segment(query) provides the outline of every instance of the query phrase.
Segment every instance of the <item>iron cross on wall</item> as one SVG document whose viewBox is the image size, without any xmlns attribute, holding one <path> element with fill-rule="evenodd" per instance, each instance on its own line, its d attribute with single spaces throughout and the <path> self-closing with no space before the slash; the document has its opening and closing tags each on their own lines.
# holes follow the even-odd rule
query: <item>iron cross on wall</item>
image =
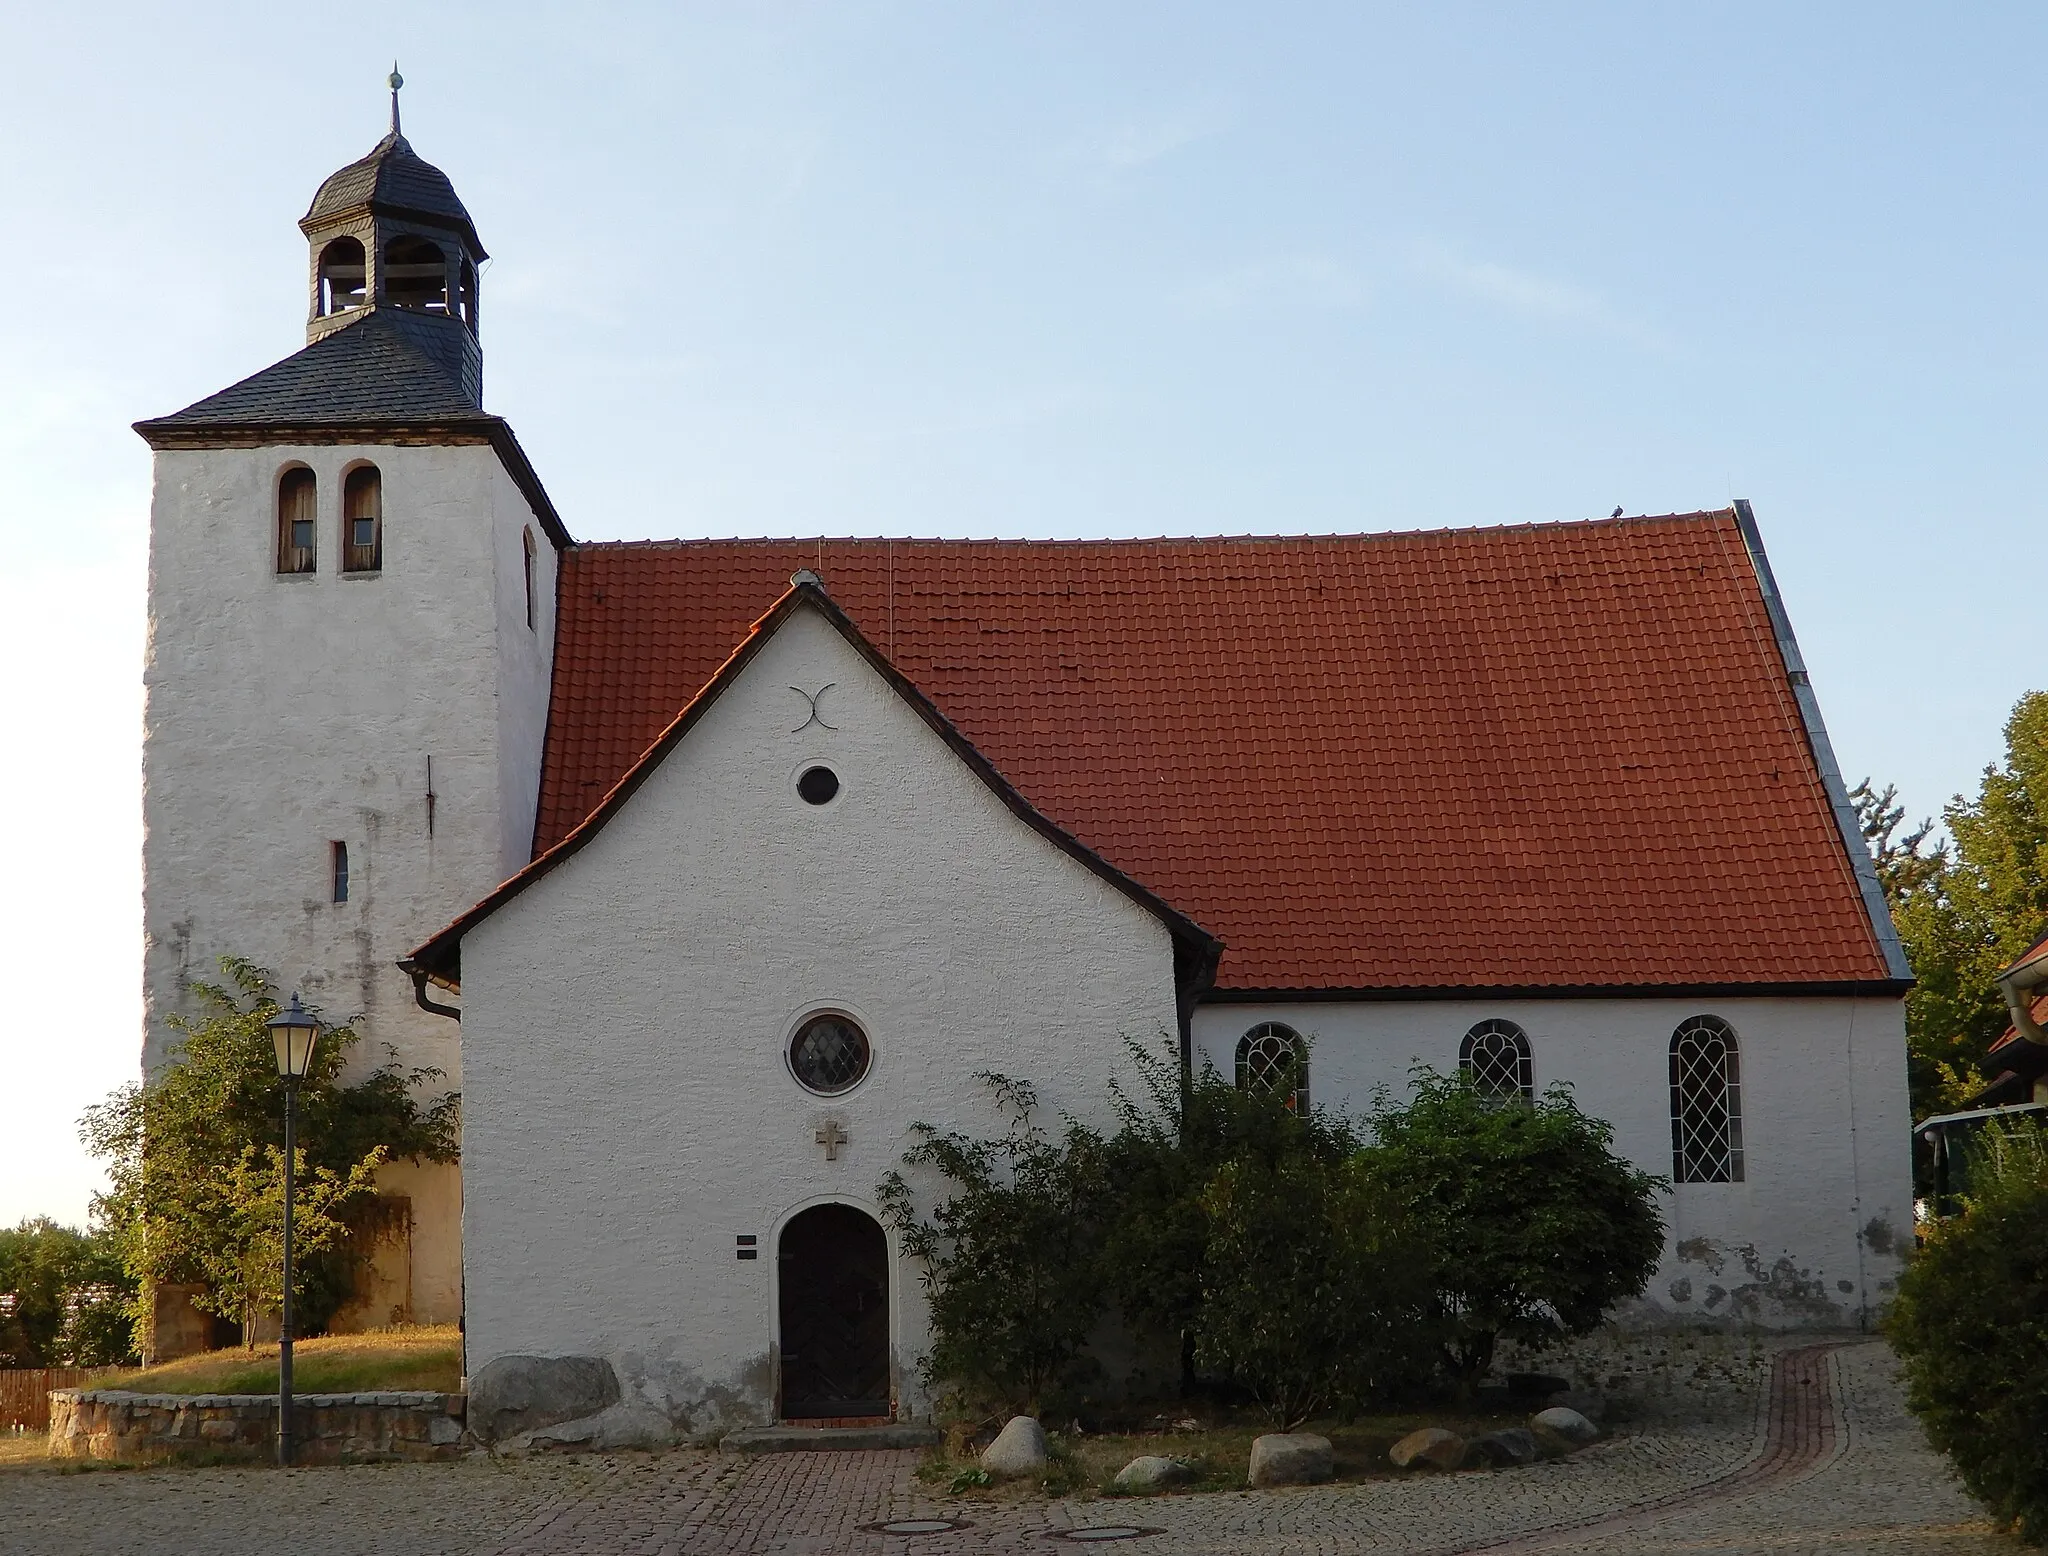
<svg viewBox="0 0 2048 1556">
<path fill-rule="evenodd" d="M 817 1144 L 824 1147 L 826 1161 L 836 1161 L 840 1147 L 848 1143 L 848 1138 L 836 1120 L 827 1120 L 824 1125 L 817 1130 L 814 1137 Z"/>
</svg>

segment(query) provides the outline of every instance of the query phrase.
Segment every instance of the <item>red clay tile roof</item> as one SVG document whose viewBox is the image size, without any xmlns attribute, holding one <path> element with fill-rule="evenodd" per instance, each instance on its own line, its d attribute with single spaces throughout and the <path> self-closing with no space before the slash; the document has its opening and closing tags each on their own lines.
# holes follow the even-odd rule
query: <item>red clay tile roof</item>
<svg viewBox="0 0 2048 1556">
<path fill-rule="evenodd" d="M 1726 514 L 1378 536 L 1085 542 L 729 541 L 576 545 L 562 555 L 556 665 L 535 852 L 565 837 L 669 724 L 803 567 L 1035 808 L 1226 942 L 1217 989 L 1476 989 L 1882 983 L 1888 975 L 1734 515 Z"/>
</svg>

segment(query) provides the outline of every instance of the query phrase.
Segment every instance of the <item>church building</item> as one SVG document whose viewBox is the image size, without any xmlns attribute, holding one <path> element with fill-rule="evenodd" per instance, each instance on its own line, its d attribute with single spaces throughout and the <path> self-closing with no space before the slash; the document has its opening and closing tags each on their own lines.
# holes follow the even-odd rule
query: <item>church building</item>
<svg viewBox="0 0 2048 1556">
<path fill-rule="evenodd" d="M 388 1240 L 344 1323 L 464 1322 L 469 1373 L 511 1356 L 602 1358 L 633 1408 L 685 1435 L 751 1422 L 914 1417 L 927 1410 L 923 1289 L 876 1203 L 916 1124 L 993 1133 L 985 1071 L 1030 1081 L 1045 1112 L 1105 1122 L 1133 1040 L 1313 1107 L 1356 1113 L 1423 1062 L 1510 1097 L 1565 1083 L 1638 1165 L 1670 1179 L 1664 1264 L 1628 1322 L 1851 1327 L 1883 1307 L 1912 1228 L 1902 995 L 1910 982 L 1751 509 L 1431 532 L 1069 542 L 822 538 L 576 542 L 507 424 L 483 409 L 478 232 L 447 178 L 393 133 L 321 185 L 310 209 L 307 347 L 253 377 L 138 429 L 155 450 L 146 743 L 146 1064 L 162 1063 L 168 1018 L 226 953 L 250 957 L 407 1065 L 439 1067 L 463 1096 L 462 1163 L 387 1167 Z"/>
</svg>

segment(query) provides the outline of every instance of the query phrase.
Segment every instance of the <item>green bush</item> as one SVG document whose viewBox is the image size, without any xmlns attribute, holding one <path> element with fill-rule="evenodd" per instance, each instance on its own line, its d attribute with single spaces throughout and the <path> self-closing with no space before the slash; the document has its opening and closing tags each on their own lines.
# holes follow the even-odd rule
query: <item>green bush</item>
<svg viewBox="0 0 2048 1556">
<path fill-rule="evenodd" d="M 1299 1162 L 1331 1167 L 1354 1154 L 1360 1142 L 1348 1122 L 1321 1110 L 1302 1117 L 1273 1094 L 1241 1091 L 1206 1063 L 1192 1074 L 1182 1072 L 1176 1045 L 1169 1040 L 1155 1049 L 1129 1043 L 1142 1094 L 1135 1098 L 1118 1092 L 1112 1097 L 1120 1128 L 1102 1145 L 1107 1178 L 1116 1186 L 1103 1239 L 1104 1277 L 1108 1294 L 1135 1333 L 1156 1337 L 1179 1353 L 1183 1393 L 1195 1391 L 1202 1379 L 1195 1338 L 1212 1280 L 1214 1221 L 1205 1201 L 1219 1174 L 1234 1163 L 1272 1173 Z"/>
<path fill-rule="evenodd" d="M 1071 1123 L 1062 1139 L 1051 1139 L 1035 1124 L 1036 1096 L 1029 1084 L 986 1073 L 982 1077 L 1010 1121 L 1003 1136 L 983 1141 L 916 1123 L 917 1142 L 904 1158 L 906 1166 L 935 1168 L 951 1189 L 926 1220 L 918 1218 L 909 1185 L 899 1172 L 885 1178 L 879 1192 L 885 1215 L 898 1230 L 907 1253 L 923 1262 L 935 1343 L 923 1366 L 929 1382 L 957 1386 L 974 1400 L 1037 1413 L 1054 1389 L 1087 1369 L 1086 1340 L 1104 1310 L 1100 1247 L 1104 1183 L 1098 1139 Z"/>
<path fill-rule="evenodd" d="M 1888 1335 L 1905 1364 L 1909 1403 L 1936 1448 L 1950 1458 L 1969 1491 L 2031 1544 L 2048 1542 L 2048 1132 L 2029 1122 L 1986 1130 L 1970 1169 L 1971 1195 L 1962 1214 L 1934 1225 L 1904 1273 L 1887 1322 Z"/>
<path fill-rule="evenodd" d="M 1534 1100 L 1502 1099 L 1476 1090 L 1465 1076 L 1416 1067 L 1409 1099 L 1398 1105 L 1382 1094 L 1370 1120 L 1374 1139 L 1361 1158 L 1367 1173 L 1412 1217 L 1428 1256 L 1444 1365 L 1452 1379 L 1468 1389 L 1485 1373 L 1503 1336 L 1536 1348 L 1594 1330 L 1614 1303 L 1642 1292 L 1662 1256 L 1665 1228 L 1655 1200 L 1665 1181 L 1638 1170 L 1612 1150 L 1612 1126 L 1579 1110 L 1566 1087 L 1554 1087 Z"/>
<path fill-rule="evenodd" d="M 1195 1322 L 1197 1360 L 1249 1393 L 1281 1431 L 1333 1409 L 1348 1411 L 1428 1378 L 1430 1367 L 1427 1264 L 1398 1205 L 1368 1177 L 1357 1159 L 1330 1162 L 1305 1153 L 1269 1163 L 1250 1156 L 1229 1162 L 1217 1173 L 1202 1201 L 1208 1224 L 1202 1300 Z"/>
</svg>

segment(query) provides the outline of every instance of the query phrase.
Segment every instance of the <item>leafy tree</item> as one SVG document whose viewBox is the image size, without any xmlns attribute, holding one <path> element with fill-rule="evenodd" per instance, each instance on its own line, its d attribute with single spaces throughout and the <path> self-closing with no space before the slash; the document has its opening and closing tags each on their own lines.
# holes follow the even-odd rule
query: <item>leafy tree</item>
<svg viewBox="0 0 2048 1556">
<path fill-rule="evenodd" d="M 124 1270 L 139 1282 L 198 1283 L 203 1309 L 243 1319 L 245 1336 L 255 1315 L 277 1309 L 282 1278 L 270 1272 L 281 1233 L 283 1108 L 272 1039 L 264 1024 L 279 1008 L 267 972 L 232 956 L 222 961 L 225 983 L 193 985 L 204 1009 L 198 1019 L 171 1018 L 182 1039 L 147 1084 L 124 1087 L 86 1114 L 80 1130 L 89 1147 L 108 1162 L 112 1188 L 95 1203 L 96 1218 L 120 1251 Z M 308 1254 L 295 1262 L 295 1296 L 306 1332 L 317 1332 L 350 1289 L 352 1257 L 344 1236 L 349 1210 L 367 1200 L 376 1167 L 388 1159 L 456 1160 L 459 1099 L 452 1092 L 423 1107 L 413 1093 L 442 1075 L 435 1069 L 400 1070 L 393 1059 L 352 1085 L 341 1078 L 359 1038 L 345 1023 L 323 1033 L 299 1092 L 295 1248 Z"/>
<path fill-rule="evenodd" d="M 126 1306 L 132 1298 L 133 1282 L 123 1269 L 119 1251 L 107 1238 L 88 1235 L 39 1216 L 0 1231 L 0 1366 L 112 1365 L 129 1359 Z M 105 1334 L 107 1313 L 115 1313 L 119 1339 Z"/>
<path fill-rule="evenodd" d="M 1137 1071 L 1139 1096 L 1112 1093 L 1120 1129 L 1104 1145 L 1109 1175 L 1117 1190 L 1104 1240 L 1105 1276 L 1111 1296 L 1134 1329 L 1161 1337 L 1180 1351 L 1183 1393 L 1198 1385 L 1197 1326 L 1211 1284 L 1212 1218 L 1204 1200 L 1220 1172 L 1233 1163 L 1251 1163 L 1268 1172 L 1302 1159 L 1332 1165 L 1352 1155 L 1360 1142 L 1348 1122 L 1322 1111 L 1300 1116 L 1276 1094 L 1241 1091 L 1206 1062 L 1190 1076 L 1183 1073 L 1174 1041 L 1165 1037 L 1158 1049 L 1127 1043 Z"/>
<path fill-rule="evenodd" d="M 1250 1154 L 1224 1164 L 1201 1199 L 1208 1224 L 1201 1307 L 1194 1317 L 1198 1361 L 1249 1392 L 1278 1428 L 1285 1431 L 1330 1408 L 1346 1409 L 1420 1381 L 1430 1375 L 1428 1261 L 1400 1207 L 1355 1159 L 1332 1161 L 1302 1151 L 1269 1161 Z"/>
<path fill-rule="evenodd" d="M 1867 780 L 1854 793 L 1898 932 L 1918 985 L 1907 996 L 1909 1068 L 1916 1117 L 1960 1107 L 1984 1085 L 1984 1056 L 2010 1022 L 1994 977 L 2048 928 L 2048 693 L 2032 692 L 2021 698 L 2004 727 L 2005 761 L 1986 768 L 1976 798 L 1955 797 L 1943 812 L 1953 845 L 1923 851 L 1932 824 L 1925 823 L 1895 843 L 1892 835 L 1903 819 L 1891 788 L 1874 795 Z"/>
<path fill-rule="evenodd" d="M 2048 1310 L 2048 1132 L 2030 1121 L 1986 1130 L 1969 1171 L 1971 1190 L 1963 1214 L 1933 1224 L 1903 1274 L 1886 1322 L 1888 1335 L 1904 1360 L 1909 1403 L 1936 1448 L 1950 1457 L 1968 1489 L 2029 1543 L 2048 1543 L 2048 1327 L 2041 1316 Z"/>
<path fill-rule="evenodd" d="M 1105 1189 L 1099 1140 L 1070 1122 L 1061 1140 L 1050 1139 L 1033 1121 L 1037 1099 L 1028 1083 L 985 1072 L 982 1076 L 1010 1123 L 1002 1137 L 983 1141 L 921 1123 L 912 1126 L 918 1141 L 904 1158 L 906 1166 L 935 1168 L 951 1191 L 925 1221 L 917 1218 L 911 1187 L 899 1171 L 883 1180 L 879 1197 L 908 1254 L 924 1262 L 935 1341 L 925 1365 L 928 1378 L 1032 1412 L 1083 1364 L 1086 1341 L 1104 1308 L 1100 1263 L 1101 1205 Z"/>
<path fill-rule="evenodd" d="M 1410 1099 L 1397 1105 L 1382 1091 L 1370 1119 L 1374 1140 L 1360 1156 L 1365 1172 L 1413 1217 L 1428 1262 L 1444 1364 L 1453 1379 L 1468 1388 L 1485 1373 L 1502 1336 L 1536 1348 L 1593 1330 L 1613 1303 L 1641 1293 L 1659 1263 L 1665 1228 L 1654 1198 L 1666 1181 L 1638 1170 L 1612 1150 L 1612 1126 L 1580 1111 L 1567 1088 L 1555 1086 L 1531 1103 L 1480 1093 L 1463 1074 L 1445 1075 L 1418 1065 Z"/>
</svg>

